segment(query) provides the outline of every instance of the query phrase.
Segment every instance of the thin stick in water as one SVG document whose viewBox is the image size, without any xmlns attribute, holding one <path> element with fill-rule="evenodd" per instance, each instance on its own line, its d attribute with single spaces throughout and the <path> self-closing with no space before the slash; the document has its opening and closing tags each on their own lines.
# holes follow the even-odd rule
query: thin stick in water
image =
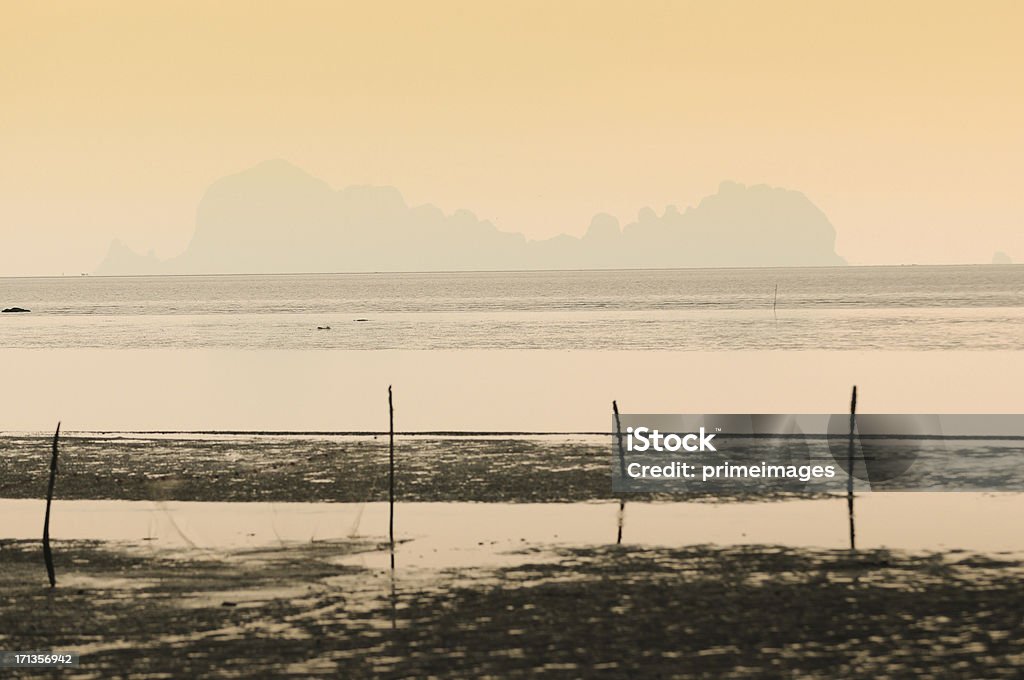
<svg viewBox="0 0 1024 680">
<path fill-rule="evenodd" d="M 49 527 L 51 512 L 51 507 L 57 469 L 59 443 L 60 423 L 58 423 L 52 445 L 52 454 L 50 466 L 50 472 L 47 495 L 42 542 L 43 546 L 44 559 L 51 588 L 55 587 L 56 583 L 52 554 L 50 544 Z"/>
<path fill-rule="evenodd" d="M 853 480 L 855 423 L 856 408 L 857 400 L 857 387 L 853 386 L 850 410 L 850 429 L 848 451 L 848 470 L 847 497 L 849 529 L 850 550 L 855 550 L 855 529 L 854 506 Z"/>
<path fill-rule="evenodd" d="M 626 477 L 625 454 L 622 436 L 620 417 L 616 401 L 613 399 L 613 410 L 618 448 L 619 456 L 621 478 L 624 484 Z M 623 532 L 625 505 L 625 498 L 621 497 L 618 516 L 618 521 L 617 544 L 621 544 Z"/>
<path fill-rule="evenodd" d="M 776 282 L 773 300 L 773 314 L 777 313 L 776 312 L 777 302 L 778 287 L 778 284 Z"/>
<path fill-rule="evenodd" d="M 625 458 L 625 454 L 621 429 L 621 422 L 616 400 L 613 400 L 613 412 L 615 421 L 616 433 L 618 447 L 620 467 L 620 472 L 624 480 L 626 475 Z"/>
<path fill-rule="evenodd" d="M 393 403 L 392 386 L 389 384 L 388 391 L 389 417 L 389 537 L 391 556 L 391 567 L 393 571 L 395 565 L 394 550 L 395 543 L 394 538 L 394 511 L 395 489 L 395 462 L 394 439 L 394 412 Z"/>
<path fill-rule="evenodd" d="M 621 546 L 623 535 L 625 505 L 625 499 L 621 497 L 617 518 L 618 518 L 617 527 L 617 537 L 616 544 Z"/>
</svg>

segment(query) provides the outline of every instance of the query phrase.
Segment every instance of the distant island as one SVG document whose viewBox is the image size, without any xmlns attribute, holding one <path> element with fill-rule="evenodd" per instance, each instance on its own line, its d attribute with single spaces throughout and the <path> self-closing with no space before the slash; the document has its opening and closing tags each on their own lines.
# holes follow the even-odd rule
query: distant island
<svg viewBox="0 0 1024 680">
<path fill-rule="evenodd" d="M 501 270 L 783 266 L 822 266 L 846 264 L 835 251 L 835 230 L 825 215 L 803 193 L 762 185 L 747 186 L 724 181 L 717 192 L 681 212 L 671 205 L 660 215 L 650 208 L 641 209 L 636 220 L 623 226 L 609 214 L 596 215 L 583 237 L 564 235 L 544 240 L 528 240 L 523 234 L 503 231 L 463 209 L 447 215 L 433 205 L 409 206 L 396 188 L 357 186 L 337 190 L 286 161 L 275 159 L 222 179 L 210 186 L 199 204 L 195 234 L 183 254 L 163 260 L 153 254 L 141 255 L 115 240 L 95 273 L 109 275 L 158 274 Z"/>
</svg>

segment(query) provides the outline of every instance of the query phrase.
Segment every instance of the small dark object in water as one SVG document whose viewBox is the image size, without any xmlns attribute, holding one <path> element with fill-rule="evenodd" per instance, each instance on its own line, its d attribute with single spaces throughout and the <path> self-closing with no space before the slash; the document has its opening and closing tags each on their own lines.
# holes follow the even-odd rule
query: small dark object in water
<svg viewBox="0 0 1024 680">
<path fill-rule="evenodd" d="M 17 307 L 9 307 L 11 308 L 6 308 L 1 311 L 4 313 L 26 313 L 31 311 L 25 308 Z"/>
<path fill-rule="evenodd" d="M 353 321 L 358 322 L 366 322 L 369 320 L 365 318 L 358 318 Z"/>
<path fill-rule="evenodd" d="M 330 330 L 331 328 L 329 325 L 327 326 L 319 326 L 318 325 L 317 330 Z"/>
<path fill-rule="evenodd" d="M 222 604 L 223 607 L 236 607 L 238 603 L 234 602 L 228 601 L 223 601 Z"/>
</svg>

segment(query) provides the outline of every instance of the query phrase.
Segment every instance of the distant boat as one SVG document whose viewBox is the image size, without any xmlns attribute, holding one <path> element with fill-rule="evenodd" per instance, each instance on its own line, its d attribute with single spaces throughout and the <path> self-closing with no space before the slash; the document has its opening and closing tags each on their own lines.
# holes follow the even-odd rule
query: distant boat
<svg viewBox="0 0 1024 680">
<path fill-rule="evenodd" d="M 317 330 L 331 330 L 331 328 L 328 324 L 327 326 L 317 326 Z"/>
<path fill-rule="evenodd" d="M 9 307 L 11 308 L 6 308 L 1 311 L 4 313 L 27 313 L 31 311 L 31 310 L 19 307 Z"/>
</svg>

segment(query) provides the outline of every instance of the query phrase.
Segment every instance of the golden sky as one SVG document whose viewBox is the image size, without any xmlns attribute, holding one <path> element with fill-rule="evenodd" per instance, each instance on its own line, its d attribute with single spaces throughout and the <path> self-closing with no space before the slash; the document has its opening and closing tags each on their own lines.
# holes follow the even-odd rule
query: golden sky
<svg viewBox="0 0 1024 680">
<path fill-rule="evenodd" d="M 715 190 L 722 179 L 800 189 L 827 214 L 839 233 L 837 250 L 853 263 L 987 262 L 996 249 L 1024 261 L 1024 124 L 1024 3 L 711 1 L 699 2 L 440 2 L 100 2 L 0 2 L 0 275 L 91 271 L 115 236 L 139 250 L 175 256 L 192 236 L 196 204 L 210 182 L 264 160 L 283 157 L 338 187 L 353 184 L 394 184 L 412 204 L 431 202 L 448 211 L 466 207 L 502 228 L 541 238 L 564 232 L 580 234 L 599 210 L 629 222 L 643 206 L 689 205 Z"/>
</svg>

